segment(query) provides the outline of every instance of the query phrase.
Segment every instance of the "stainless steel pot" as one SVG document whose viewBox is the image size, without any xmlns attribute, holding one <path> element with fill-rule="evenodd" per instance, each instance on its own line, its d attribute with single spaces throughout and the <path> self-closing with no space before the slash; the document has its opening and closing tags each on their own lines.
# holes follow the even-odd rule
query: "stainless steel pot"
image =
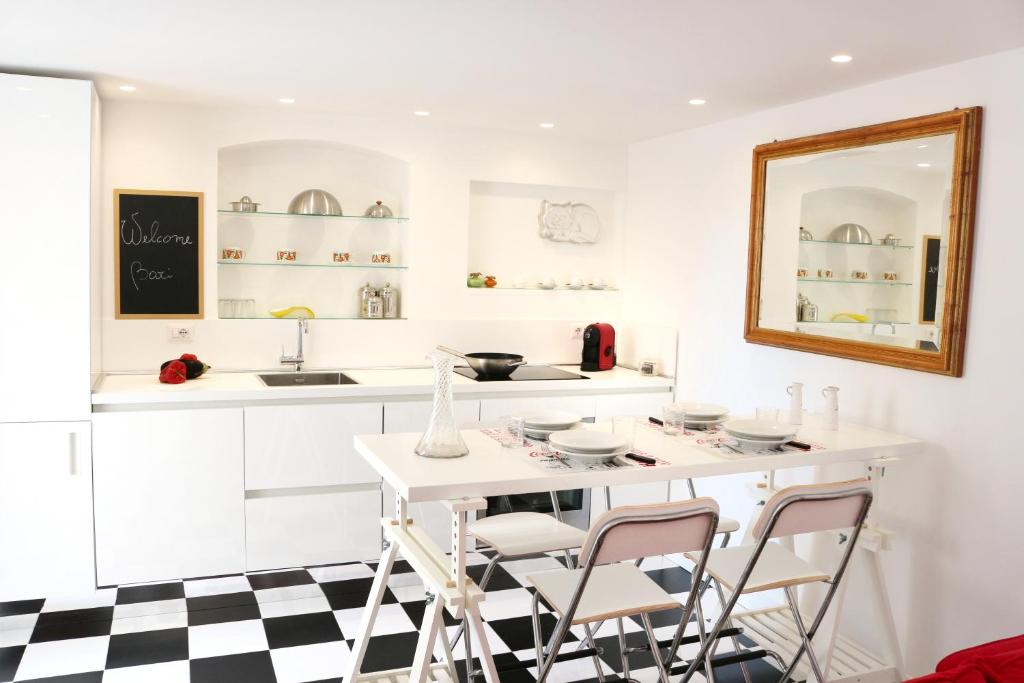
<svg viewBox="0 0 1024 683">
<path fill-rule="evenodd" d="M 252 201 L 250 197 L 246 195 L 241 197 L 239 201 L 235 202 L 230 202 L 231 208 L 232 211 L 241 212 L 250 212 L 254 213 L 258 211 L 259 203 Z"/>
<path fill-rule="evenodd" d="M 491 352 L 481 352 L 466 354 L 444 346 L 438 345 L 438 350 L 464 359 L 477 374 L 486 378 L 501 378 L 510 376 L 517 368 L 527 363 L 521 355 Z"/>
</svg>

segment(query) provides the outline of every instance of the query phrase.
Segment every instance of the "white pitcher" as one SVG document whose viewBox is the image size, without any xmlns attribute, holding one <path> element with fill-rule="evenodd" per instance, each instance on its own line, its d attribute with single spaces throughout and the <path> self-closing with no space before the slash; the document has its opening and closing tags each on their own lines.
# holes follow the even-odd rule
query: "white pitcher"
<svg viewBox="0 0 1024 683">
<path fill-rule="evenodd" d="M 802 424 L 803 401 L 802 395 L 803 385 L 801 382 L 795 382 L 785 388 L 791 398 L 790 403 L 790 415 L 789 420 L 790 424 L 797 425 Z"/>
<path fill-rule="evenodd" d="M 823 429 L 828 430 L 838 430 L 839 426 L 838 387 L 834 386 L 829 386 L 822 389 L 822 395 L 825 399 L 825 406 L 823 420 Z"/>
</svg>

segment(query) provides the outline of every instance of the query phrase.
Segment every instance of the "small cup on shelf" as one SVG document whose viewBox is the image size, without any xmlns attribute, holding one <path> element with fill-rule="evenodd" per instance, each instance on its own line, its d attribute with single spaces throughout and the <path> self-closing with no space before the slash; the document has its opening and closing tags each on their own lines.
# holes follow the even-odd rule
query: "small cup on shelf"
<svg viewBox="0 0 1024 683">
<path fill-rule="evenodd" d="M 373 252 L 371 259 L 372 264 L 391 264 L 391 256 L 389 252 Z"/>
<path fill-rule="evenodd" d="M 832 279 L 834 274 L 832 269 L 828 268 L 819 268 L 817 271 L 818 278 L 823 279 Z"/>
<path fill-rule="evenodd" d="M 297 252 L 293 249 L 279 249 L 276 253 L 276 257 L 277 261 L 286 262 L 294 262 L 297 256 Z"/>
<path fill-rule="evenodd" d="M 240 261 L 244 259 L 244 250 L 239 247 L 226 247 L 221 250 L 221 259 L 231 261 Z"/>
<path fill-rule="evenodd" d="M 796 274 L 798 278 L 807 278 L 809 272 L 807 268 L 799 267 L 801 268 L 797 268 Z"/>
<path fill-rule="evenodd" d="M 893 271 L 884 271 L 883 274 L 883 281 L 890 281 L 894 282 L 899 280 L 899 276 L 897 272 Z"/>
<path fill-rule="evenodd" d="M 337 250 L 332 253 L 332 261 L 335 263 L 349 263 L 351 259 L 350 252 L 341 250 Z"/>
<path fill-rule="evenodd" d="M 851 275 L 852 279 L 857 280 L 867 280 L 869 275 L 867 271 L 859 270 L 852 270 Z"/>
</svg>

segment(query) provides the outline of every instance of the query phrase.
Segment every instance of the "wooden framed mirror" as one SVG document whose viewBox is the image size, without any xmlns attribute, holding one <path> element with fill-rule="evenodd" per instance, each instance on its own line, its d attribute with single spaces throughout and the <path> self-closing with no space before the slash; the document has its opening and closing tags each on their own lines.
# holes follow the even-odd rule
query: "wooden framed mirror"
<svg viewBox="0 0 1024 683">
<path fill-rule="evenodd" d="M 754 149 L 745 332 L 746 341 L 954 376 L 962 376 L 980 143 L 981 107 L 974 107 L 864 127 L 760 145 Z"/>
</svg>

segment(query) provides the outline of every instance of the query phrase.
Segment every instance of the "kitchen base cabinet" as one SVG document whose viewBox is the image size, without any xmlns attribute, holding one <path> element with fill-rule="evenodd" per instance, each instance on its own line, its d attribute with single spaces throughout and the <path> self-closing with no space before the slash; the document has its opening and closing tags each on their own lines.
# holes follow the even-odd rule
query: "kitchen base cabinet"
<svg viewBox="0 0 1024 683">
<path fill-rule="evenodd" d="M 300 493 L 281 491 L 249 498 L 245 501 L 246 519 L 246 571 L 254 571 L 378 559 L 381 553 L 382 533 L 381 524 L 381 499 L 379 485 L 366 490 Z"/>
<path fill-rule="evenodd" d="M 242 408 L 226 408 L 97 413 L 93 418 L 93 434 L 97 575 L 100 585 L 119 584 L 237 573 L 245 570 L 243 433 Z"/>
<path fill-rule="evenodd" d="M 92 470 L 90 446 L 90 426 L 88 422 L 0 424 L 0 602 L 88 592 L 95 590 L 92 511 Z"/>
</svg>

